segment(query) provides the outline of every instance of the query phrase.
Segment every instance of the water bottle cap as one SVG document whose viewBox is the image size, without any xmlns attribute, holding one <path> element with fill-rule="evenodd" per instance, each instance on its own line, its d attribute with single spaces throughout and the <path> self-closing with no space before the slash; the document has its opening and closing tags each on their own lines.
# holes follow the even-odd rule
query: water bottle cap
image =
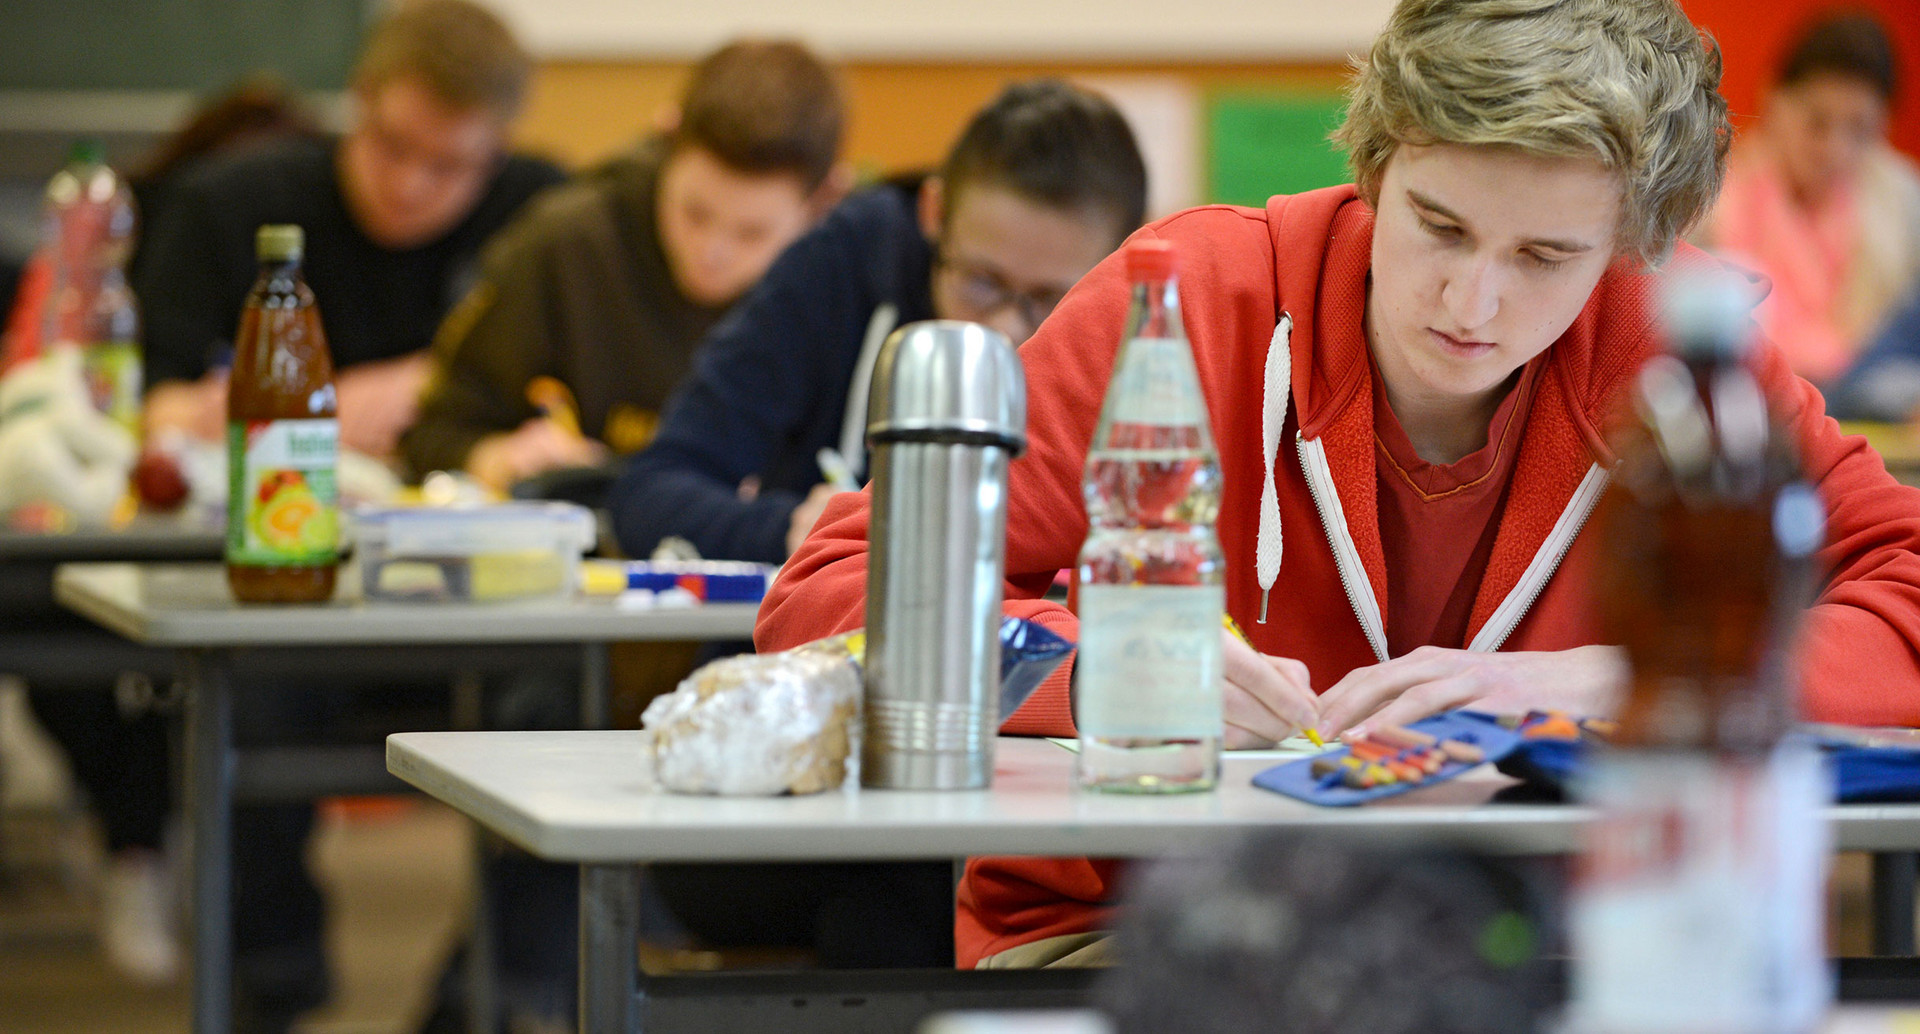
<svg viewBox="0 0 1920 1034">
<path fill-rule="evenodd" d="M 1674 277 L 1666 287 L 1663 300 L 1663 318 L 1674 352 L 1683 356 L 1705 357 L 1742 354 L 1749 343 L 1749 328 L 1752 299 L 1745 281 L 1724 269 L 1705 272 L 1692 272 Z"/>
<path fill-rule="evenodd" d="M 302 226 L 286 224 L 268 224 L 259 227 L 256 238 L 257 257 L 260 261 L 279 262 L 297 261 L 303 256 L 304 236 Z"/>
<path fill-rule="evenodd" d="M 68 165 L 97 165 L 105 163 L 105 152 L 100 140 L 88 137 L 75 140 L 70 150 Z"/>
<path fill-rule="evenodd" d="M 1176 254 L 1172 241 L 1155 238 L 1134 240 L 1126 246 L 1124 255 L 1128 277 L 1134 281 L 1163 281 L 1173 277 Z"/>
</svg>

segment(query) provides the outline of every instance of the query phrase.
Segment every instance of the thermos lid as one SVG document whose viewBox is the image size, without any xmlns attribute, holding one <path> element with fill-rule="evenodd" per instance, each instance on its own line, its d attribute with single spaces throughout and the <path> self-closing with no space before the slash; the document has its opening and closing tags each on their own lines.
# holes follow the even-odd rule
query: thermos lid
<svg viewBox="0 0 1920 1034">
<path fill-rule="evenodd" d="M 1002 446 L 1017 454 L 1025 448 L 1026 394 L 1023 366 L 1005 335 L 975 323 L 934 319 L 901 326 L 884 343 L 875 362 L 869 402 L 868 437 L 875 444 L 890 441 L 950 441 Z"/>
</svg>

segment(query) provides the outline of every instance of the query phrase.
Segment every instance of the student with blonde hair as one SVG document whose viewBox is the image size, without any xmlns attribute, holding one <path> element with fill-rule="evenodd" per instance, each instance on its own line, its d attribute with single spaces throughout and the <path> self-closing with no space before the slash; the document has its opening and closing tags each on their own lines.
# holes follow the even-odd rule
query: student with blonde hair
<svg viewBox="0 0 1920 1034">
<path fill-rule="evenodd" d="M 1357 184 L 1271 199 L 1263 208 L 1205 206 L 1150 223 L 1138 236 L 1171 240 L 1179 256 L 1183 308 L 1220 455 L 1227 611 L 1251 637 L 1251 647 L 1224 634 L 1226 743 L 1263 746 L 1309 726 L 1332 736 L 1465 705 L 1504 712 L 1544 707 L 1603 714 L 1619 705 L 1626 666 L 1618 648 L 1600 642 L 1589 602 L 1598 546 L 1583 524 L 1605 489 L 1614 459 L 1599 430 L 1637 366 L 1660 348 L 1655 302 L 1668 275 L 1717 263 L 1675 241 L 1709 206 L 1720 183 L 1729 133 L 1718 55 L 1673 0 L 1402 0 L 1355 75 L 1347 120 L 1337 135 L 1350 151 Z M 1812 388 L 1764 346 L 1754 361 L 1829 508 L 1828 583 L 1808 617 L 1801 669 L 1808 713 L 1822 720 L 1896 725 L 1920 721 L 1919 495 L 1896 484 L 1859 440 L 1839 437 Z M 1129 301 L 1123 262 L 1110 258 L 1081 281 L 1020 351 L 1029 381 L 1029 453 L 1013 465 L 1008 492 L 1007 609 L 1077 638 L 1076 618 L 1041 593 L 1084 541 L 1082 471 Z M 956 938 L 961 966 L 1019 966 L 1101 959 L 1118 866 L 1089 859 L 973 858 L 960 889 Z M 768 596 L 756 635 L 761 649 L 782 648 L 861 623 L 869 511 L 861 496 L 834 500 Z M 1059 673 L 1002 726 L 1009 734 L 1073 734 L 1068 675 Z"/>
</svg>

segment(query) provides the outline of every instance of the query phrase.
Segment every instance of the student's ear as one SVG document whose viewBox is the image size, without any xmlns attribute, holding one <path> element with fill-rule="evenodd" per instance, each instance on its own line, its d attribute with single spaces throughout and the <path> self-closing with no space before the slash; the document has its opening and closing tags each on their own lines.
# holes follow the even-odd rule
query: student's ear
<svg viewBox="0 0 1920 1034">
<path fill-rule="evenodd" d="M 944 221 L 946 200 L 944 182 L 940 176 L 928 176 L 923 182 L 918 199 L 918 217 L 923 234 L 931 241 L 939 241 Z"/>
<path fill-rule="evenodd" d="M 814 221 L 821 219 L 851 191 L 856 179 L 856 174 L 850 163 L 840 162 L 834 165 L 807 201 Z"/>
</svg>

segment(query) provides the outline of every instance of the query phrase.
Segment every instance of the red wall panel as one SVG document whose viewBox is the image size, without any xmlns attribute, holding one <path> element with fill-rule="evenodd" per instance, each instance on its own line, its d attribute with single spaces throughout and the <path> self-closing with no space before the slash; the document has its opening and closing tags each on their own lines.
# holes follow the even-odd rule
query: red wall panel
<svg viewBox="0 0 1920 1034">
<path fill-rule="evenodd" d="M 1694 22 L 1711 33 L 1724 49 L 1726 68 L 1723 90 L 1729 101 L 1737 128 L 1759 112 L 1759 100 L 1797 29 L 1816 14 L 1837 5 L 1817 0 L 1680 0 Z M 1854 0 L 1847 6 L 1872 10 L 1890 27 L 1900 62 L 1902 83 L 1895 103 L 1891 136 L 1895 145 L 1910 155 L 1920 156 L 1920 0 Z"/>
</svg>

